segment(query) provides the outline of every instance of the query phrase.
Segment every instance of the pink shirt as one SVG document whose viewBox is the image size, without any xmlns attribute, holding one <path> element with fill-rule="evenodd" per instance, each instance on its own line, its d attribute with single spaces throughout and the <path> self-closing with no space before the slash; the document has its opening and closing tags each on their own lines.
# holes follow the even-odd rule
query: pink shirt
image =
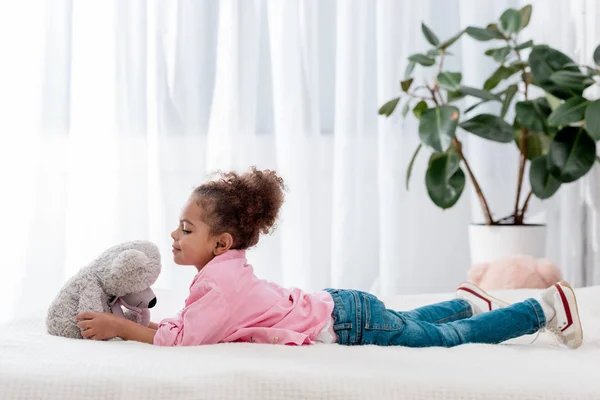
<svg viewBox="0 0 600 400">
<path fill-rule="evenodd" d="M 288 290 L 277 285 L 257 278 L 254 274 L 252 266 L 248 264 L 243 250 L 231 250 L 216 257 L 196 275 L 190 287 L 190 293 L 177 317 L 162 320 L 154 337 L 154 344 L 161 346 L 179 346 L 209 344 L 224 342 L 245 342 L 291 344 L 296 345 L 311 344 L 331 319 L 333 308 L 333 301 L 331 295 L 325 291 L 307 294 L 296 288 Z"/>
</svg>

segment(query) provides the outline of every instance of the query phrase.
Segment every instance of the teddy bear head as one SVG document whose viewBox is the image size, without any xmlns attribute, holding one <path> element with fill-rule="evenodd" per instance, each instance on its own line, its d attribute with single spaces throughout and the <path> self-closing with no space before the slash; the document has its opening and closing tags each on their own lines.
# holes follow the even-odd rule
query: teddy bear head
<svg viewBox="0 0 600 400">
<path fill-rule="evenodd" d="M 119 244 L 110 248 L 101 254 L 91 265 L 93 270 L 105 292 L 111 296 L 121 297 L 133 293 L 142 292 L 151 286 L 159 276 L 161 268 L 161 261 L 159 249 L 154 243 L 147 241 L 132 241 Z"/>
</svg>

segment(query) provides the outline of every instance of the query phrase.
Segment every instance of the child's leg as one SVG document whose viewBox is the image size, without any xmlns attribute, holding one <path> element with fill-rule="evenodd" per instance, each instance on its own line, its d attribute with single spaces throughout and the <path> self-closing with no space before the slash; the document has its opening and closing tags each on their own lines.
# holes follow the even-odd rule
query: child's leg
<svg viewBox="0 0 600 400">
<path fill-rule="evenodd" d="M 405 317 L 433 323 L 443 323 L 450 322 L 466 318 L 496 309 L 508 306 L 509 304 L 492 296 L 474 284 L 465 282 L 457 287 L 456 292 L 456 299 L 454 300 L 427 306 L 403 313 Z"/>
<path fill-rule="evenodd" d="M 471 317 L 473 313 L 472 308 L 469 302 L 463 299 L 455 299 L 453 300 L 434 304 L 425 306 L 409 311 L 401 313 L 403 317 L 430 323 L 446 323 Z"/>
<path fill-rule="evenodd" d="M 505 308 L 493 310 L 473 317 L 443 324 L 438 324 L 422 321 L 412 317 L 406 317 L 405 313 L 387 309 L 377 297 L 371 294 L 353 290 L 327 289 L 332 296 L 335 306 L 332 314 L 334 319 L 334 329 L 338 337 L 337 343 L 344 345 L 369 345 L 420 347 L 437 346 L 449 347 L 467 343 L 498 343 L 516 337 L 533 333 L 546 325 L 546 318 L 540 303 L 533 299 L 518 303 Z M 452 311 L 456 311 L 459 307 L 466 309 L 468 302 L 457 301 L 442 303 L 424 308 L 429 315 L 442 315 L 436 309 L 450 304 Z M 421 308 L 419 315 L 423 315 Z"/>
<path fill-rule="evenodd" d="M 360 344 L 398 345 L 413 347 L 441 346 L 450 347 L 467 343 L 498 343 L 521 336 L 534 333 L 544 327 L 556 336 L 559 341 L 570 348 L 578 348 L 583 343 L 583 331 L 581 326 L 575 293 L 568 283 L 560 282 L 542 292 L 538 299 L 530 299 L 502 308 L 483 313 L 470 318 L 443 324 L 437 324 L 404 317 L 402 313 L 386 309 L 380 301 L 371 295 L 365 297 L 365 328 Z"/>
<path fill-rule="evenodd" d="M 421 347 L 438 346 L 449 347 L 469 343 L 499 343 L 517 337 L 534 333 L 545 326 L 546 320 L 540 304 L 534 299 L 530 299 L 501 309 L 494 310 L 469 318 L 444 324 L 434 324 L 404 317 L 404 326 L 399 330 L 392 332 L 387 332 L 383 335 L 378 331 L 373 338 L 378 344 L 385 344 L 379 341 L 388 341 L 388 345 L 398 345 L 412 347 Z M 397 313 L 401 318 L 403 313 Z M 387 310 L 392 313 L 397 312 Z"/>
<path fill-rule="evenodd" d="M 561 282 L 543 291 L 538 300 L 530 299 L 502 308 L 483 313 L 473 317 L 442 324 L 437 324 L 420 320 L 413 316 L 428 314 L 430 319 L 442 314 L 437 309 L 440 304 L 424 308 L 426 312 L 412 313 L 412 317 L 408 317 L 404 313 L 390 310 L 374 295 L 354 290 L 325 289 L 331 294 L 335 304 L 332 314 L 334 321 L 334 330 L 337 335 L 337 343 L 344 345 L 362 345 L 373 344 L 385 346 L 397 346 L 420 347 L 437 346 L 450 347 L 467 343 L 499 343 L 517 337 L 534 333 L 544 327 L 550 332 L 556 335 L 557 339 L 570 348 L 577 348 L 582 344 L 583 336 L 574 290 L 566 283 Z M 453 303 L 451 311 L 455 311 L 453 307 L 460 303 Z"/>
</svg>

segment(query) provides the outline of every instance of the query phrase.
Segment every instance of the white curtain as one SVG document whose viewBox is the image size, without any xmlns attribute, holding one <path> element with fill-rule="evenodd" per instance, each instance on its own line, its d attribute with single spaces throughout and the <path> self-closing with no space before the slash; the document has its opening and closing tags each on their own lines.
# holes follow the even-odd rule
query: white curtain
<svg viewBox="0 0 600 400">
<path fill-rule="evenodd" d="M 63 282 L 102 250 L 119 241 L 150 238 L 162 247 L 164 268 L 155 288 L 183 299 L 195 270 L 171 263 L 169 231 L 176 225 L 180 208 L 192 189 L 215 170 L 246 170 L 250 165 L 278 170 L 289 187 L 276 234 L 263 239 L 248 255 L 259 276 L 310 291 L 329 286 L 371 290 L 379 294 L 449 291 L 464 278 L 469 265 L 467 226 L 482 216 L 472 192 L 444 213 L 427 198 L 423 180 L 427 157 L 422 154 L 416 163 L 409 191 L 403 187 L 407 165 L 418 142 L 416 119 L 379 118 L 377 107 L 397 95 L 408 55 L 427 48 L 419 26 L 423 20 L 444 40 L 468 25 L 481 26 L 497 18 L 506 7 L 522 7 L 523 1 L 423 0 L 418 2 L 395 0 L 215 0 L 143 1 L 26 0 L 0 4 L 0 106 L 0 252 L 0 321 L 45 308 Z M 597 168 L 585 180 L 563 187 L 551 202 L 531 204 L 531 218 L 549 223 L 548 254 L 576 285 L 600 284 L 600 258 L 599 173 Z M 600 36 L 596 23 L 600 9 L 593 0 L 536 0 L 528 36 L 561 49 L 578 61 L 588 62 Z M 465 137 L 466 154 L 497 216 L 510 213 L 515 194 L 518 161 L 515 148 Z M 465 82 L 479 88 L 495 67 L 482 56 L 487 45 L 465 37 L 451 50 L 455 55 L 447 60 L 447 70 L 462 70 Z"/>
</svg>

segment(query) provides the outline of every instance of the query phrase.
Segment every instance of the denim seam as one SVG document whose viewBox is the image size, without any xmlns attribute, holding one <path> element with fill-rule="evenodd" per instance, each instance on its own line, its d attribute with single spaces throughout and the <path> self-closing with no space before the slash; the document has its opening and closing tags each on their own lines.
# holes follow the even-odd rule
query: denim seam
<svg viewBox="0 0 600 400">
<path fill-rule="evenodd" d="M 334 304 L 334 314 L 338 315 L 332 315 L 334 320 L 334 326 L 340 324 L 346 324 L 346 316 L 345 307 L 343 306 L 343 302 L 337 290 L 327 290 L 333 298 Z M 348 341 L 348 336 L 349 334 L 347 329 L 339 331 L 335 331 L 335 328 L 334 331 L 338 336 L 338 344 L 346 344 Z"/>
<path fill-rule="evenodd" d="M 394 314 L 402 323 L 394 325 L 388 324 L 383 325 L 381 324 L 375 324 L 371 323 L 372 319 L 371 310 L 372 305 L 368 295 L 362 292 L 362 297 L 364 301 L 365 315 L 365 320 L 363 325 L 365 330 L 374 331 L 374 330 L 385 331 L 396 331 L 403 328 L 406 323 L 398 314 Z M 392 310 L 386 308 L 384 312 L 388 312 Z"/>
<path fill-rule="evenodd" d="M 370 302 L 366 295 L 362 293 L 362 297 L 364 302 L 365 308 L 365 329 L 367 329 L 367 324 L 368 326 L 369 321 L 371 321 L 371 313 L 370 311 L 371 307 Z"/>
<path fill-rule="evenodd" d="M 461 319 L 465 317 L 470 316 L 469 314 L 473 314 L 471 313 L 467 310 L 460 312 L 448 317 L 439 320 L 433 323 L 438 324 L 445 323 L 449 321 L 452 321 L 457 319 Z"/>
<path fill-rule="evenodd" d="M 545 315 L 541 309 L 541 306 L 531 301 L 531 299 L 530 299 L 525 300 L 530 304 L 534 311 L 535 312 L 538 324 L 538 329 L 544 328 L 547 322 L 545 316 Z M 541 316 L 542 314 L 542 318 L 540 318 L 540 313 L 537 311 L 542 311 Z M 537 310 L 539 306 L 540 310 Z"/>
<path fill-rule="evenodd" d="M 355 315 L 356 321 L 355 319 L 356 327 L 356 337 L 354 341 L 356 345 L 361 344 L 363 335 L 362 328 L 363 330 L 362 323 L 362 317 L 363 319 L 362 312 L 362 304 L 360 300 L 360 296 L 358 295 L 357 291 L 352 291 L 355 303 L 356 311 Z"/>
<path fill-rule="evenodd" d="M 473 316 L 473 310 L 472 306 L 467 300 L 461 299 L 456 299 L 456 300 L 464 305 L 466 309 L 465 312 L 470 312 L 471 315 L 468 316 Z"/>
</svg>

